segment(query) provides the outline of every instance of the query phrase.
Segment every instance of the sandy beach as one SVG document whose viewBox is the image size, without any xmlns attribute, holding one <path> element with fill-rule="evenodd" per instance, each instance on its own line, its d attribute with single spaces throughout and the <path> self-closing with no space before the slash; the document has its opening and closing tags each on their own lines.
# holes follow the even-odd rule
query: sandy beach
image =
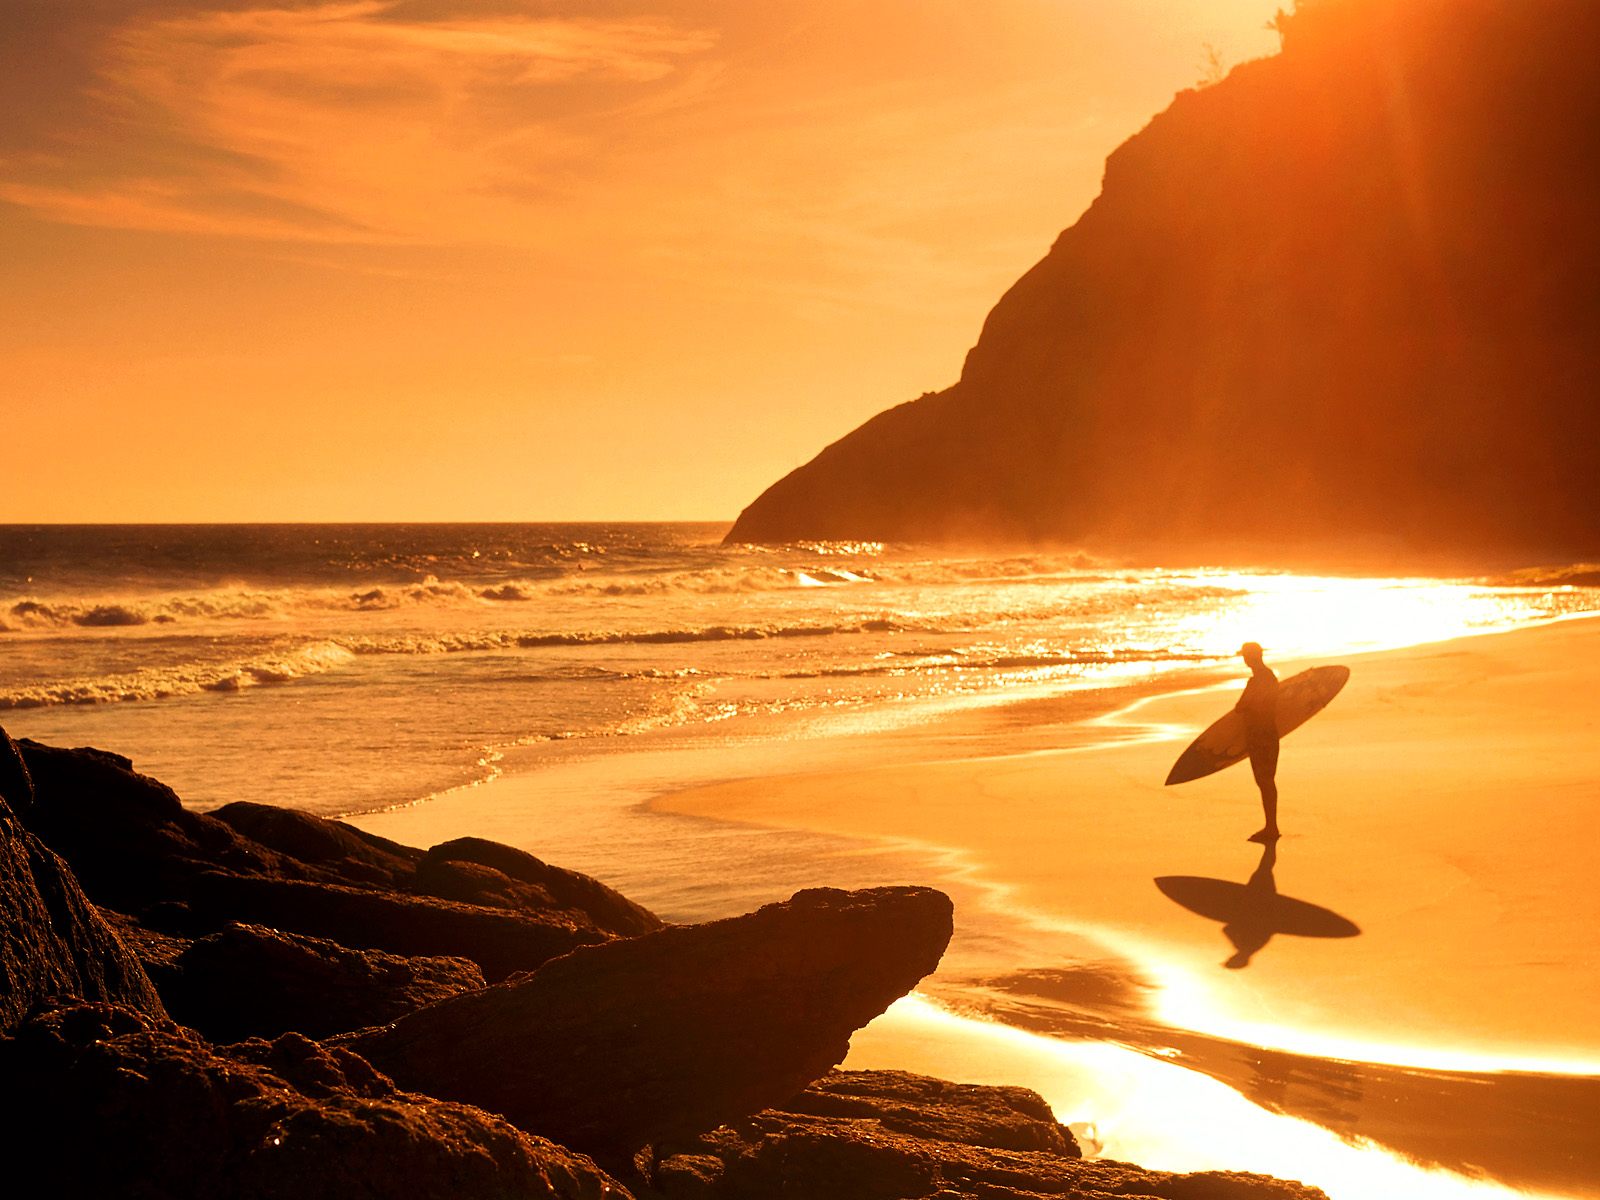
<svg viewBox="0 0 1600 1200">
<path fill-rule="evenodd" d="M 1110 1155 L 1174 1170 L 1244 1167 L 1307 1180 L 1339 1200 L 1373 1197 L 1594 1197 L 1600 1170 L 1600 991 L 1592 931 L 1600 910 L 1592 805 L 1600 761 L 1595 729 L 1600 680 L 1600 620 L 1578 619 L 1390 651 L 1344 656 L 1352 679 L 1327 710 L 1285 740 L 1279 774 L 1284 835 L 1273 856 L 1245 840 L 1262 816 L 1247 766 L 1169 789 L 1161 781 L 1184 744 L 1232 704 L 1245 673 L 1218 683 L 1210 667 L 1173 676 L 1164 692 L 1141 686 L 970 713 L 938 747 L 960 747 L 960 728 L 982 728 L 973 744 L 1026 752 L 909 763 L 892 733 L 866 734 L 813 749 L 804 742 L 588 759 L 451 793 L 428 803 L 354 818 L 370 831 L 422 846 L 466 832 L 505 841 L 601 875 L 680 920 L 743 911 L 808 885 L 931 882 L 955 896 L 957 937 L 936 976 L 855 1038 L 850 1065 L 1034 1087 Z M 1228 928 L 1173 901 L 1155 882 L 1177 877 L 1239 905 Z M 1304 902 L 1353 937 L 1298 937 L 1273 895 Z M 1311 662 L 1272 661 L 1285 679 Z M 1060 748 L 1036 749 L 1047 731 Z"/>
<path fill-rule="evenodd" d="M 1101 1038 L 1176 1061 L 1230 1085 L 1263 1106 L 1357 1138 L 1374 1138 L 1404 1154 L 1550 1194 L 1593 1195 L 1600 966 L 1592 941 L 1600 904 L 1593 803 L 1600 765 L 1596 728 L 1600 673 L 1600 623 L 1581 620 L 1347 659 L 1352 681 L 1327 711 L 1285 741 L 1279 775 L 1284 835 L 1273 864 L 1246 838 L 1261 816 L 1246 767 L 1172 789 L 1161 780 L 1186 740 L 1231 704 L 1240 682 L 1138 701 L 1081 729 L 1082 745 L 1009 757 L 760 778 L 682 791 L 657 802 L 663 811 L 919 847 L 959 865 L 972 890 L 957 925 L 1005 919 L 1050 934 L 1083 935 L 1103 956 L 1014 963 L 1012 971 L 955 952 L 925 992 L 949 1006 L 1055 1036 Z M 1154 885 L 1157 877 L 1190 876 L 1243 884 L 1268 866 L 1277 892 L 1325 908 L 1359 927 L 1356 937 L 1292 937 L 1257 913 L 1247 968 L 1222 967 L 1236 952 L 1220 925 L 1177 904 Z M 874 1063 L 926 1052 L 928 1016 L 899 1013 L 857 1041 Z M 1281 677 L 1310 664 L 1276 662 Z"/>
<path fill-rule="evenodd" d="M 1233 952 L 1217 926 L 1167 899 L 1151 880 L 1186 874 L 1244 883 L 1262 862 L 1262 848 L 1244 840 L 1261 822 L 1257 798 L 1246 766 L 1175 788 L 1162 787 L 1165 772 L 1182 744 L 1230 705 L 1239 683 L 1138 702 L 1098 723 L 1146 730 L 1145 739 L 1013 757 L 738 782 L 678 793 L 659 803 L 672 811 L 857 837 L 920 841 L 959 853 L 979 879 L 1000 886 L 1006 908 L 1103 937 L 1162 975 L 1162 967 L 1206 981 L 1200 990 L 1161 995 L 1162 1015 L 1175 1023 L 1284 1048 L 1414 1064 L 1600 1070 L 1600 961 L 1587 943 L 1600 909 L 1592 803 L 1599 778 L 1600 623 L 1585 620 L 1350 659 L 1352 681 L 1326 712 L 1285 740 L 1279 774 L 1284 832 L 1275 871 L 1278 892 L 1328 907 L 1359 925 L 1362 934 L 1345 940 L 1277 937 L 1242 972 L 1216 969 Z M 1281 663 L 1280 676 L 1309 664 Z"/>
</svg>

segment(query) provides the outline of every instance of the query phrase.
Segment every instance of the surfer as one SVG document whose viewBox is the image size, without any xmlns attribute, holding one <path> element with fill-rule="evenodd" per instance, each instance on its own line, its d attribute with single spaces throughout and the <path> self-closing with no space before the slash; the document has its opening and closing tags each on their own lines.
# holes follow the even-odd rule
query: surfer
<svg viewBox="0 0 1600 1200">
<path fill-rule="evenodd" d="M 1279 733 L 1277 727 L 1277 711 L 1279 684 L 1276 675 L 1264 664 L 1262 646 L 1248 641 L 1238 651 L 1253 673 L 1236 706 L 1245 723 L 1247 748 L 1253 774 L 1260 792 L 1264 815 L 1264 827 L 1250 836 L 1248 840 L 1269 845 L 1280 837 L 1277 821 L 1277 790 L 1275 778 L 1279 752 Z"/>
</svg>

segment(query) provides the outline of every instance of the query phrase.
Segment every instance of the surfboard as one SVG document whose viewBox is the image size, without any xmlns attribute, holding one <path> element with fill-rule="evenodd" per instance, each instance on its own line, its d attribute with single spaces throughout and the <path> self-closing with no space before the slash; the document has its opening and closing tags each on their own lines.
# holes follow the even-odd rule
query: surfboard
<svg viewBox="0 0 1600 1200">
<path fill-rule="evenodd" d="M 1316 938 L 1345 938 L 1357 936 L 1362 932 L 1353 922 L 1327 908 L 1261 888 L 1213 878 L 1186 876 L 1165 876 L 1153 880 L 1163 894 L 1191 912 L 1226 925 L 1241 924 L 1260 927 L 1264 932 Z"/>
<path fill-rule="evenodd" d="M 1188 746 L 1173 766 L 1165 782 L 1169 786 L 1204 777 L 1241 761 L 1247 757 L 1245 720 L 1237 708 L 1230 711 L 1211 725 Z M 1280 737 L 1287 735 L 1324 708 L 1344 686 L 1350 675 L 1349 669 L 1341 664 L 1311 668 L 1280 682 L 1275 723 Z"/>
</svg>

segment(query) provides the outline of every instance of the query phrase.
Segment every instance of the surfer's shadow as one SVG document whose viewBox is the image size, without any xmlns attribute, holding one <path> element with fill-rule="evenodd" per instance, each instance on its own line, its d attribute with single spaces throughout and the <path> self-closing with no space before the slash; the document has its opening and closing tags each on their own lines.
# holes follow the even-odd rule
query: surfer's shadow
<svg viewBox="0 0 1600 1200">
<path fill-rule="evenodd" d="M 1223 965 L 1231 969 L 1242 969 L 1273 937 L 1279 935 L 1318 938 L 1351 938 L 1362 932 L 1352 921 L 1326 908 L 1278 893 L 1274 874 L 1277 858 L 1277 843 L 1265 844 L 1259 865 L 1246 883 L 1192 876 L 1163 876 L 1153 880 L 1160 891 L 1185 909 L 1222 924 L 1224 933 L 1236 951 Z"/>
</svg>

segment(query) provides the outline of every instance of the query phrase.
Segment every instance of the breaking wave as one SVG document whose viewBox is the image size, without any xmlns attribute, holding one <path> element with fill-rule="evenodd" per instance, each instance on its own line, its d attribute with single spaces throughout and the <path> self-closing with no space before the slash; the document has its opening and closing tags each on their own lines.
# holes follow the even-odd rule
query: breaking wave
<svg viewBox="0 0 1600 1200">
<path fill-rule="evenodd" d="M 334 641 L 322 641 L 285 653 L 242 662 L 151 667 L 94 678 L 57 682 L 22 689 L 0 696 L 0 710 L 164 699 L 210 692 L 237 692 L 255 686 L 283 683 L 333 670 L 354 660 L 354 652 Z"/>
<path fill-rule="evenodd" d="M 1077 651 L 1028 653 L 955 650 L 932 654 L 892 654 L 875 663 L 784 672 L 774 677 L 782 679 L 798 679 L 922 674 L 932 671 L 1012 671 L 1045 669 L 1055 667 L 1105 666 L 1134 663 L 1196 663 L 1217 661 L 1215 656 L 1168 648 L 1154 649 L 1125 648 L 1117 650 L 1088 649 Z"/>
<path fill-rule="evenodd" d="M 1485 578 L 1482 582 L 1487 586 L 1529 588 L 1581 588 L 1600 587 L 1600 563 L 1582 562 L 1576 564 L 1527 568 Z"/>
<path fill-rule="evenodd" d="M 415 581 L 378 583 L 368 587 L 293 586 L 275 587 L 228 586 L 183 592 L 150 592 L 117 596 L 22 596 L 0 602 L 0 632 L 131 628 L 216 621 L 285 620 L 310 614 L 393 612 L 409 609 L 489 609 L 559 597 L 706 596 L 793 592 L 802 590 L 929 586 L 952 583 L 1012 582 L 1102 584 L 1141 581 L 1087 572 L 1076 559 L 1048 556 L 1000 560 L 912 561 L 876 560 L 846 565 L 835 560 L 787 564 L 744 560 L 692 568 L 649 571 L 576 570 L 556 575 L 470 580 L 426 576 Z"/>
<path fill-rule="evenodd" d="M 683 644 L 793 638 L 816 638 L 855 633 L 927 631 L 929 626 L 880 618 L 847 623 L 786 625 L 718 626 L 631 631 L 609 630 L 554 632 L 482 632 L 381 636 L 343 636 L 321 640 L 296 649 L 241 661 L 154 666 L 104 676 L 47 683 L 0 694 L 0 710 L 66 705 L 158 700 L 210 692 L 235 692 L 256 686 L 289 682 L 349 665 L 361 656 L 394 655 L 432 655 L 557 647 Z M 525 680 L 560 677 L 683 678 L 698 673 L 694 670 L 629 673 L 596 668 L 567 668 L 555 675 L 526 676 Z"/>
<path fill-rule="evenodd" d="M 485 631 L 380 637 L 339 638 L 340 643 L 356 654 L 436 654 L 571 646 L 654 645 L 823 637 L 863 633 L 910 632 L 941 632 L 944 628 L 935 623 L 903 621 L 890 618 L 874 618 L 852 622 L 781 625 L 722 625 L 651 630 L 606 630 L 543 632 Z"/>
</svg>

